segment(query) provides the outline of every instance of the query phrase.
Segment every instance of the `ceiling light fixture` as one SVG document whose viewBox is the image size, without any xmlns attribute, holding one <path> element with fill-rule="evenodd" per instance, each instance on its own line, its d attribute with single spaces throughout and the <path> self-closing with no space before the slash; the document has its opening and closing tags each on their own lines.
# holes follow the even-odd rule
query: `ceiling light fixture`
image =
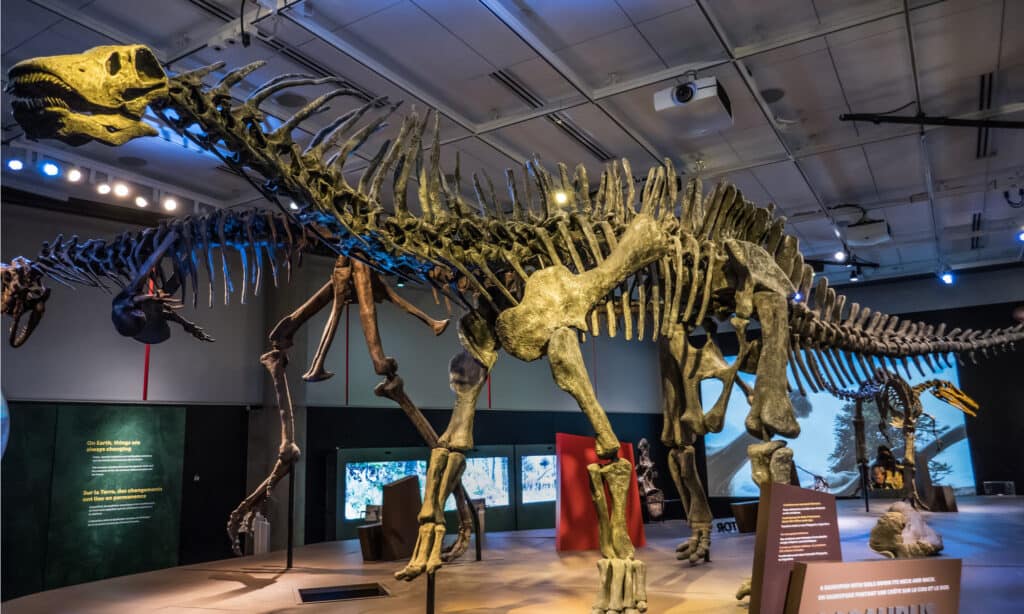
<svg viewBox="0 0 1024 614">
<path fill-rule="evenodd" d="M 143 208 L 147 207 L 149 203 L 147 199 L 141 196 L 137 196 L 135 199 L 135 203 L 137 207 Z"/>
<path fill-rule="evenodd" d="M 556 203 L 560 205 L 565 205 L 568 201 L 568 196 L 566 192 L 561 190 L 559 190 L 554 193 L 554 198 Z"/>
<path fill-rule="evenodd" d="M 82 178 L 82 171 L 76 168 L 73 168 L 68 171 L 66 175 L 66 179 L 70 182 L 79 182 Z"/>
<path fill-rule="evenodd" d="M 941 271 L 939 275 L 940 280 L 946 285 L 951 285 L 955 282 L 955 277 L 953 271 L 948 267 L 944 267 Z"/>
<path fill-rule="evenodd" d="M 289 205 L 289 209 L 293 211 L 295 211 L 299 210 L 299 206 L 293 201 L 290 201 Z"/>
<path fill-rule="evenodd" d="M 1024 242 L 1024 230 L 1022 230 L 1018 232 L 1017 236 L 1017 240 L 1020 242 Z"/>
<path fill-rule="evenodd" d="M 43 174 L 49 177 L 54 177 L 60 174 L 60 168 L 55 162 L 47 161 L 40 167 Z"/>
<path fill-rule="evenodd" d="M 99 184 L 98 184 L 96 188 L 98 193 L 102 195 L 108 195 L 111 191 L 111 187 L 108 183 L 104 182 Z"/>
<path fill-rule="evenodd" d="M 163 200 L 163 208 L 168 211 L 172 211 L 176 210 L 178 205 L 177 201 L 173 198 L 168 197 Z"/>
<path fill-rule="evenodd" d="M 855 282 L 860 281 L 862 275 L 862 271 L 860 266 L 856 266 L 850 273 L 850 277 L 849 278 L 851 282 Z"/>
<path fill-rule="evenodd" d="M 118 197 L 125 197 L 129 195 L 130 189 L 126 184 L 121 182 L 116 182 L 113 187 L 113 193 Z"/>
<path fill-rule="evenodd" d="M 24 164 L 22 160 L 17 158 L 8 159 L 7 166 L 11 171 L 20 171 L 24 168 Z"/>
<path fill-rule="evenodd" d="M 795 302 L 801 302 L 803 299 L 803 294 L 799 292 L 795 292 L 792 296 L 792 300 Z"/>
<path fill-rule="evenodd" d="M 834 253 L 834 258 L 836 261 L 841 263 L 847 261 L 847 254 L 845 250 L 841 250 Z"/>
</svg>

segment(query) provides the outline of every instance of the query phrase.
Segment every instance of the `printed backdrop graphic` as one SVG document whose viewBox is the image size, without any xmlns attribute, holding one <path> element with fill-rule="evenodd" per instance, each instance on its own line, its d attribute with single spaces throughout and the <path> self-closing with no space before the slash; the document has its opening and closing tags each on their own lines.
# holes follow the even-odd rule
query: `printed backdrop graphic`
<svg viewBox="0 0 1024 614">
<path fill-rule="evenodd" d="M 556 433 L 556 451 L 559 476 L 556 522 L 556 551 L 592 550 L 599 548 L 597 516 L 590 488 L 590 481 L 587 465 L 599 461 L 594 449 L 595 439 L 591 437 Z M 632 443 L 621 442 L 619 457 L 628 460 L 633 466 L 627 498 L 626 517 L 631 540 L 637 548 L 646 545 L 642 519 Z"/>
<path fill-rule="evenodd" d="M 826 393 L 809 393 L 802 398 L 790 376 L 793 404 L 801 430 L 800 436 L 787 442 L 792 449 L 801 486 L 811 487 L 818 476 L 828 484 L 828 492 L 837 496 L 852 496 L 859 485 L 853 427 L 854 403 L 837 399 Z M 963 413 L 926 392 L 920 397 L 925 411 L 935 417 L 934 427 L 927 417 L 918 424 L 916 449 L 918 466 L 927 464 L 934 484 L 952 486 L 958 494 L 975 494 L 975 480 Z M 743 423 L 749 409 L 745 396 L 735 389 L 728 404 L 724 428 L 720 433 L 707 435 L 705 439 L 709 496 L 757 497 L 759 492 L 751 477 L 746 447 L 758 441 L 747 433 Z M 888 441 L 879 429 L 879 416 L 872 402 L 864 403 L 866 440 L 869 463 L 874 459 L 878 445 L 889 445 L 898 459 L 903 457 L 902 436 L 895 429 L 887 428 Z M 916 376 L 907 380 L 913 385 L 931 379 L 944 379 L 960 385 L 956 364 L 925 377 L 913 371 Z M 722 392 L 721 382 L 713 379 L 701 383 L 702 406 L 708 410 Z M 740 377 L 750 386 L 754 386 L 755 376 L 741 373 Z"/>
</svg>

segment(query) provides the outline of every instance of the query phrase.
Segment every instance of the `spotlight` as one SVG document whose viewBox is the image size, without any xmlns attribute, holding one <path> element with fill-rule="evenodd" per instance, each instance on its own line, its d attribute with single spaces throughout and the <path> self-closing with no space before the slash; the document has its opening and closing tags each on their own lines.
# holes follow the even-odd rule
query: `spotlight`
<svg viewBox="0 0 1024 614">
<path fill-rule="evenodd" d="M 116 196 L 120 197 L 124 197 L 128 195 L 130 190 L 128 186 L 123 183 L 119 182 L 114 184 L 113 188 L 113 192 Z"/>
<path fill-rule="evenodd" d="M 861 267 L 857 266 L 850 272 L 850 276 L 849 278 L 851 282 L 856 282 L 860 280 L 862 272 L 861 271 Z"/>
<path fill-rule="evenodd" d="M 299 206 L 293 201 L 290 201 L 289 205 L 289 209 L 293 211 L 295 211 L 299 210 Z"/>
<path fill-rule="evenodd" d="M 955 279 L 953 271 L 947 267 L 948 268 L 943 269 L 939 276 L 942 282 L 947 285 L 951 285 L 954 283 Z"/>
<path fill-rule="evenodd" d="M 568 201 L 568 196 L 565 191 L 559 190 L 554 193 L 554 198 L 556 203 L 560 205 L 565 205 Z"/>
<path fill-rule="evenodd" d="M 1020 242 L 1024 242 L 1024 230 L 1021 230 L 1017 235 L 1017 240 Z"/>
<path fill-rule="evenodd" d="M 163 204 L 163 208 L 168 211 L 173 211 L 177 209 L 178 204 L 176 200 L 169 197 L 164 199 Z"/>
<path fill-rule="evenodd" d="M 803 299 L 803 294 L 799 292 L 795 292 L 792 296 L 792 300 L 795 302 L 801 302 Z"/>
<path fill-rule="evenodd" d="M 79 182 L 82 178 L 82 173 L 78 168 L 74 168 L 69 170 L 66 176 L 66 179 L 71 182 Z"/>
<path fill-rule="evenodd" d="M 46 162 L 41 166 L 41 170 L 43 174 L 49 177 L 53 177 L 60 174 L 60 167 L 56 164 L 52 162 Z"/>
<path fill-rule="evenodd" d="M 401 288 L 402 288 L 405 286 L 405 282 L 401 280 L 398 280 L 396 283 L 396 287 Z"/>
<path fill-rule="evenodd" d="M 11 171 L 20 171 L 24 168 L 24 164 L 22 160 L 16 158 L 8 159 L 7 166 Z"/>
<path fill-rule="evenodd" d="M 847 261 L 847 254 L 845 250 L 841 250 L 834 253 L 834 258 L 836 261 L 841 263 Z"/>
<path fill-rule="evenodd" d="M 137 196 L 135 199 L 135 203 L 138 207 L 143 208 L 147 207 L 149 203 L 147 199 L 141 196 Z"/>
<path fill-rule="evenodd" d="M 98 193 L 102 195 L 108 195 L 111 191 L 111 186 L 107 183 L 104 182 L 97 185 L 96 189 Z"/>
</svg>

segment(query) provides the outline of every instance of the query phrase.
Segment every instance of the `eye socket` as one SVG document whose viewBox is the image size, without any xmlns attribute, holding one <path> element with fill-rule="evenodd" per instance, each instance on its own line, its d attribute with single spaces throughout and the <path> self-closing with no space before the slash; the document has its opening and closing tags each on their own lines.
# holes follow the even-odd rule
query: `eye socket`
<svg viewBox="0 0 1024 614">
<path fill-rule="evenodd" d="M 113 52 L 108 58 L 106 65 L 107 70 L 110 75 L 116 75 L 120 71 L 121 67 L 121 61 L 120 56 L 118 52 Z"/>
<path fill-rule="evenodd" d="M 154 80 L 164 79 L 165 75 L 159 62 L 150 50 L 144 47 L 137 50 L 134 57 L 134 63 L 136 71 L 142 76 Z"/>
</svg>

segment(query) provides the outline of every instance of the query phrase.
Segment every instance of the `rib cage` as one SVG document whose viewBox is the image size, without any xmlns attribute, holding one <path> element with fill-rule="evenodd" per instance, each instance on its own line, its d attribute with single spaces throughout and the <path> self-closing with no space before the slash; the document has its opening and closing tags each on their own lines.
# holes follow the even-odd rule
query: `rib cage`
<svg viewBox="0 0 1024 614">
<path fill-rule="evenodd" d="M 264 284 L 268 269 L 274 285 L 278 283 L 280 267 L 286 278 L 290 278 L 292 266 L 301 262 L 302 251 L 312 243 L 305 222 L 279 213 L 253 209 L 241 211 L 223 209 L 201 216 L 188 216 L 135 232 L 121 234 L 110 240 L 91 239 L 82 243 L 76 235 L 67 240 L 60 234 L 51 242 L 46 242 L 34 260 L 20 259 L 11 265 L 32 268 L 60 283 L 95 287 L 110 291 L 110 284 L 123 291 L 138 279 L 152 280 L 155 287 L 173 294 L 180 290 L 182 302 L 191 291 L 193 306 L 197 305 L 201 293 L 199 273 L 201 267 L 206 273 L 208 305 L 213 306 L 219 268 L 224 304 L 236 289 L 229 268 L 229 252 L 241 260 L 240 300 L 243 304 L 249 295 L 257 295 Z M 149 261 L 165 242 L 170 242 L 162 257 Z M 150 271 L 144 270 L 148 263 Z"/>
</svg>

